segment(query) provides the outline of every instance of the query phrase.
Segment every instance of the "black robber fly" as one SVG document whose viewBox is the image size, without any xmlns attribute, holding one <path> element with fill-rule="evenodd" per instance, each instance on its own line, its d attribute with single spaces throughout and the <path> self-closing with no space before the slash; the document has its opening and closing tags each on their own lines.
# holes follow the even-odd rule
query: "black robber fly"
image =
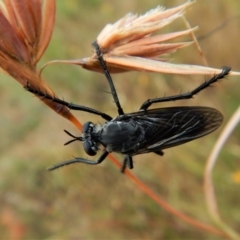
<svg viewBox="0 0 240 240">
<path fill-rule="evenodd" d="M 73 163 L 83 163 L 91 165 L 99 164 L 107 157 L 110 152 L 116 152 L 124 155 L 124 159 L 122 169 L 123 173 L 127 165 L 131 170 L 133 167 L 133 162 L 132 157 L 136 155 L 152 152 L 162 156 L 164 149 L 170 148 L 204 136 L 216 130 L 221 124 L 223 120 L 223 116 L 218 110 L 208 107 L 193 106 L 187 107 L 173 107 L 152 109 L 148 110 L 151 105 L 155 103 L 185 99 L 189 99 L 218 80 L 223 78 L 231 71 L 230 67 L 223 67 L 221 73 L 212 77 L 211 79 L 205 82 L 191 92 L 167 97 L 150 99 L 144 102 L 140 107 L 139 111 L 125 114 L 120 104 L 111 76 L 103 59 L 101 51 L 96 41 L 93 44 L 104 73 L 108 81 L 114 101 L 117 107 L 119 115 L 114 118 L 104 113 L 97 110 L 80 105 L 73 104 L 51 96 L 31 87 L 28 83 L 26 89 L 34 94 L 63 105 L 70 109 L 88 112 L 102 117 L 106 122 L 102 124 L 95 124 L 89 121 L 83 124 L 82 135 L 77 137 L 65 130 L 65 132 L 73 138 L 64 145 L 66 145 L 77 140 L 83 142 L 83 147 L 86 153 L 91 156 L 96 155 L 100 145 L 104 146 L 105 150 L 98 159 L 94 161 L 83 158 L 76 158 L 62 162 L 49 168 L 50 171 Z"/>
</svg>

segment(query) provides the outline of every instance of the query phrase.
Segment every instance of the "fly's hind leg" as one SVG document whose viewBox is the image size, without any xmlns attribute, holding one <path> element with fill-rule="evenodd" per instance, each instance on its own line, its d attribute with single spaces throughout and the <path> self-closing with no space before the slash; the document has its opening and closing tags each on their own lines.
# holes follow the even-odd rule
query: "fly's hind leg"
<svg viewBox="0 0 240 240">
<path fill-rule="evenodd" d="M 189 92 L 177 95 L 170 96 L 159 98 L 149 99 L 143 103 L 141 107 L 140 106 L 140 111 L 143 110 L 147 110 L 153 103 L 157 103 L 164 102 L 180 100 L 184 99 L 188 99 L 193 98 L 194 94 L 195 95 L 209 86 L 220 79 L 224 78 L 230 72 L 231 68 L 226 66 L 222 68 L 222 72 L 212 77 L 212 78 L 205 82 L 195 89 Z"/>
<path fill-rule="evenodd" d="M 121 170 L 121 171 L 123 174 L 127 166 L 130 168 L 128 169 L 133 169 L 133 161 L 131 156 L 130 155 L 126 155 L 124 158 L 123 164 Z"/>
</svg>

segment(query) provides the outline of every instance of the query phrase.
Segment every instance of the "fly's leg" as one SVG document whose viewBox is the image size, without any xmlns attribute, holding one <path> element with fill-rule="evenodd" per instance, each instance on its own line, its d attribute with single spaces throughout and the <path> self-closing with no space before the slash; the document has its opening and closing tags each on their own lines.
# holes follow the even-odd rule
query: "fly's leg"
<svg viewBox="0 0 240 240">
<path fill-rule="evenodd" d="M 119 115 L 123 115 L 124 113 L 119 101 L 117 93 L 114 85 L 110 74 L 108 70 L 105 62 L 102 56 L 102 53 L 99 46 L 97 42 L 96 41 L 92 43 L 92 46 L 95 48 L 99 63 L 100 63 L 103 69 L 104 75 L 105 75 L 110 87 L 113 98 L 118 110 Z"/>
<path fill-rule="evenodd" d="M 161 150 L 158 150 L 154 151 L 154 153 L 160 156 L 163 156 L 164 154 L 165 153 Z"/>
<path fill-rule="evenodd" d="M 128 155 L 124 157 L 123 165 L 122 166 L 121 171 L 123 174 L 125 170 L 128 165 L 129 169 L 133 169 L 133 161 L 131 156 Z"/>
<path fill-rule="evenodd" d="M 220 79 L 224 78 L 230 72 L 231 68 L 229 67 L 224 67 L 223 66 L 222 71 L 220 74 L 216 75 L 209 80 L 205 82 L 195 89 L 193 91 L 182 94 L 171 96 L 159 98 L 150 99 L 144 102 L 140 108 L 140 112 L 142 110 L 146 110 L 154 103 L 166 102 L 171 101 L 186 99 L 190 99 L 191 98 L 198 93 L 209 86 L 213 83 L 218 81 Z"/>
<path fill-rule="evenodd" d="M 101 116 L 104 119 L 108 121 L 112 120 L 112 117 L 106 114 L 94 109 L 80 105 L 75 104 L 71 103 L 65 101 L 52 96 L 39 90 L 40 89 L 35 89 L 31 87 L 29 83 L 27 83 L 27 85 L 25 87 L 26 90 L 32 93 L 37 96 L 47 99 L 48 99 L 52 101 L 60 104 L 67 107 L 68 108 L 72 110 L 84 111 L 87 112 L 97 115 Z"/>
<path fill-rule="evenodd" d="M 64 166 L 76 163 L 83 163 L 91 165 L 95 165 L 100 164 L 108 155 L 110 153 L 105 150 L 105 152 L 101 155 L 97 161 L 94 161 L 86 159 L 81 158 L 77 158 L 70 160 L 65 161 L 61 163 L 55 165 L 47 169 L 50 171 L 57 169 Z"/>
</svg>

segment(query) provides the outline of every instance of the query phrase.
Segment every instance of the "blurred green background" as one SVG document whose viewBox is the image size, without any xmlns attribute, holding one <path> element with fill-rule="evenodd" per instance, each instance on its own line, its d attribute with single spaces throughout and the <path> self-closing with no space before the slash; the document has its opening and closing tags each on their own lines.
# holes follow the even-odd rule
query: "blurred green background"
<svg viewBox="0 0 240 240">
<path fill-rule="evenodd" d="M 0 90 L 0 130 L 1 134 L 0 151 L 0 239 L 221 239 L 216 236 L 196 229 L 169 214 L 143 193 L 108 160 L 98 166 L 74 165 L 50 172 L 44 169 L 58 162 L 77 156 L 86 156 L 80 143 L 62 146 L 70 138 L 62 130 L 66 129 L 75 135 L 79 134 L 71 123 L 62 118 L 22 88 L 16 81 L 1 73 Z M 216 132 L 206 137 L 181 146 L 166 150 L 163 158 L 152 154 L 134 157 L 134 174 L 172 206 L 201 221 L 211 224 L 211 220 L 207 214 L 203 192 L 203 173 L 206 160 L 223 127 L 239 105 L 239 77 L 228 77 L 191 100 L 158 105 L 154 107 L 182 105 L 193 105 L 209 106 L 219 109 L 225 117 L 224 125 Z M 113 0 L 102 1 L 98 0 L 62 0 L 57 2 L 57 16 L 53 36 L 49 46 L 39 65 L 54 59 L 73 59 L 91 56 L 93 52 L 91 44 L 104 26 L 117 20 L 129 12 L 142 13 L 159 5 L 173 7 L 182 4 L 184 0 L 161 1 Z M 219 67 L 226 65 L 230 66 L 235 70 L 240 70 L 240 0 L 199 0 L 187 12 L 186 16 L 192 26 L 199 26 L 196 36 L 202 36 L 227 20 L 223 27 L 213 34 L 199 41 L 210 66 Z M 58 96 L 75 103 L 83 104 L 115 116 L 117 113 L 110 94 L 104 92 L 109 90 L 107 82 L 101 74 L 87 71 L 75 66 L 61 65 L 52 65 L 44 70 L 43 76 L 55 91 Z M 206 79 L 202 76 L 178 76 L 133 72 L 113 76 L 122 106 L 126 112 L 136 111 L 146 99 L 165 95 L 171 95 L 192 90 Z M 221 152 L 214 174 L 214 179 L 220 212 L 224 220 L 240 233 L 240 183 L 236 176 L 240 175 L 240 126 L 234 132 Z M 172 55 L 172 62 L 201 64 L 201 59 L 195 48 L 191 46 Z M 103 122 L 101 118 L 83 112 L 74 112 L 82 123 L 86 121 Z M 176 22 L 166 29 L 170 31 L 185 29 L 182 22 Z M 121 161 L 121 156 L 115 154 Z"/>
</svg>

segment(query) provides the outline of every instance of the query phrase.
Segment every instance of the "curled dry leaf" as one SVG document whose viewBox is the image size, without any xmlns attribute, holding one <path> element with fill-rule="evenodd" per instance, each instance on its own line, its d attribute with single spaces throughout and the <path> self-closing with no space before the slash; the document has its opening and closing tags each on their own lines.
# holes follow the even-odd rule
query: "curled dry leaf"
<svg viewBox="0 0 240 240">
<path fill-rule="evenodd" d="M 8 74 L 18 81 L 22 86 L 30 85 L 34 88 L 53 96 L 55 95 L 54 93 L 47 84 L 40 76 L 36 69 L 36 65 L 43 54 L 50 40 L 54 26 L 55 16 L 55 9 L 56 5 L 55 0 L 6 0 L 4 3 L 0 1 L 0 67 Z M 71 114 L 67 108 L 44 98 L 40 98 L 41 100 L 59 114 L 71 121 L 81 130 L 81 125 L 75 117 Z"/>
</svg>

